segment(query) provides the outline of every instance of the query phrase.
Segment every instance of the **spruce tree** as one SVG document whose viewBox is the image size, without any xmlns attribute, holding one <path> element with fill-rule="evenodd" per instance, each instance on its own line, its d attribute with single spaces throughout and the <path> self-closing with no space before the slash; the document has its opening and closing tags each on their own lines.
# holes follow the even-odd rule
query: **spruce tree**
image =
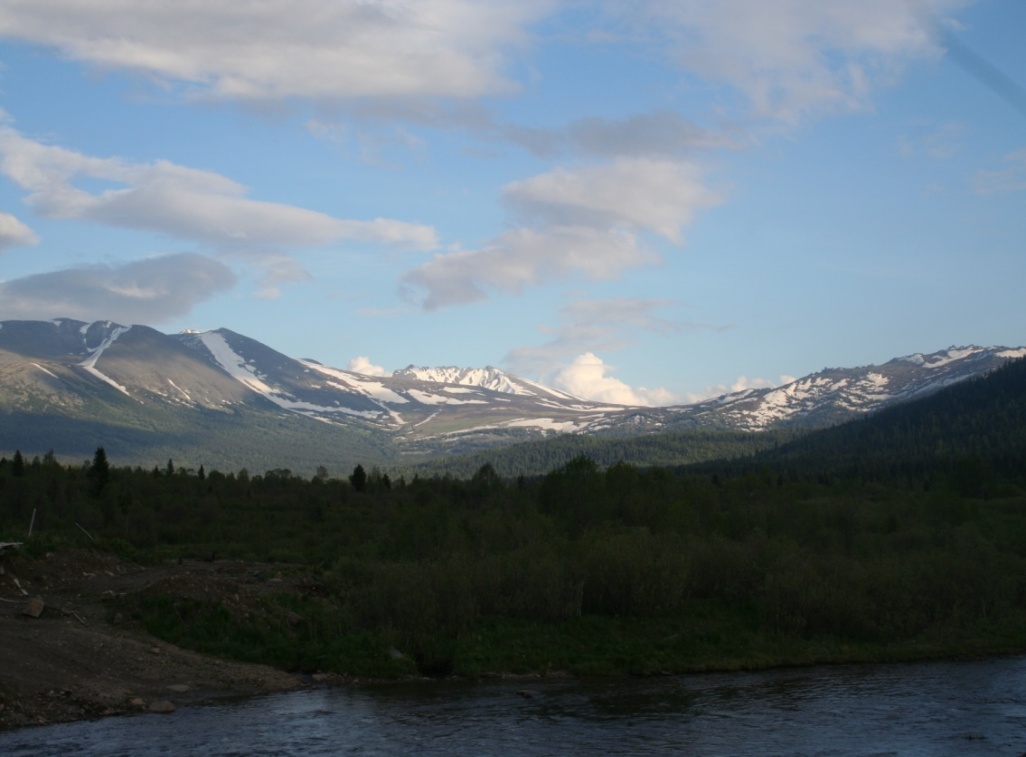
<svg viewBox="0 0 1026 757">
<path fill-rule="evenodd" d="M 362 492 L 365 490 L 367 481 L 367 475 L 365 470 L 361 464 L 358 464 L 354 469 L 352 474 L 349 476 L 349 480 L 354 490 L 358 492 Z"/>
<path fill-rule="evenodd" d="M 91 490 L 94 495 L 99 495 L 105 488 L 109 482 L 110 476 L 110 466 L 103 446 L 99 446 L 95 451 L 93 461 L 87 473 L 87 476 L 91 483 Z"/>
</svg>

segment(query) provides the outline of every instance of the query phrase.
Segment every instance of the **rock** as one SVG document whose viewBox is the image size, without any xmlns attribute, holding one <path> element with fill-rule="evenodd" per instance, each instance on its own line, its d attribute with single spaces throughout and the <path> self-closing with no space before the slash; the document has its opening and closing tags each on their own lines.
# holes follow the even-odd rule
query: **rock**
<svg viewBox="0 0 1026 757">
<path fill-rule="evenodd" d="M 147 709 L 149 712 L 154 713 L 166 714 L 175 712 L 176 707 L 172 702 L 165 700 L 156 700 L 151 703 Z"/>
<path fill-rule="evenodd" d="M 189 691 L 191 687 L 186 684 L 173 684 L 166 687 L 169 691 L 172 691 L 176 693 L 185 693 Z"/>
<path fill-rule="evenodd" d="M 529 690 L 516 690 L 516 695 L 524 698 L 529 699 L 534 697 L 534 693 Z"/>
<path fill-rule="evenodd" d="M 39 618 L 45 610 L 45 603 L 40 597 L 33 597 L 28 600 L 22 614 L 34 618 Z"/>
<path fill-rule="evenodd" d="M 290 626 L 296 627 L 303 623 L 304 619 L 301 615 L 292 611 L 289 611 L 286 616 L 286 620 Z"/>
<path fill-rule="evenodd" d="M 134 708 L 141 709 L 145 709 L 146 705 L 145 701 L 139 697 L 135 697 L 128 702 L 129 706 Z"/>
</svg>

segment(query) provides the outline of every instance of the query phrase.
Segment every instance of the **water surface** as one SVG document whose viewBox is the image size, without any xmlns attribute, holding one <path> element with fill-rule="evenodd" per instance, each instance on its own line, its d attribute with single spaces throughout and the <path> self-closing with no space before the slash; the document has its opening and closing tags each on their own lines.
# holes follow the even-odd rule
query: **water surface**
<svg viewBox="0 0 1026 757">
<path fill-rule="evenodd" d="M 470 755 L 791 755 L 1024 755 L 1026 748 L 1026 657 L 983 661 L 897 665 L 819 667 L 751 673 L 694 675 L 652 678 L 470 682 L 443 681 L 349 686 L 288 693 L 185 709 L 170 715 L 149 715 L 43 727 L 0 734 L 0 754 L 16 757 L 48 755 L 93 755 L 137 757 L 152 755 Z"/>
</svg>

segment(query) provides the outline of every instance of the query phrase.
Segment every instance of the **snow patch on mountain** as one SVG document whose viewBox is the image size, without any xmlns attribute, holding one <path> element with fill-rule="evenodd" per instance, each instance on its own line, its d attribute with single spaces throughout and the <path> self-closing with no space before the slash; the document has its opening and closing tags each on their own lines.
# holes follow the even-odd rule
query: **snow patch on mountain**
<svg viewBox="0 0 1026 757">
<path fill-rule="evenodd" d="M 491 366 L 481 369 L 447 366 L 430 368 L 411 365 L 406 368 L 393 372 L 392 378 L 407 378 L 436 383 L 479 387 L 510 394 L 530 394 L 511 380 L 509 376 L 500 370 Z"/>
<path fill-rule="evenodd" d="M 216 361 L 229 375 L 255 392 L 278 404 L 274 397 L 274 390 L 267 384 L 262 379 L 243 357 L 234 352 L 222 335 L 214 332 L 205 332 L 197 336 Z"/>
<path fill-rule="evenodd" d="M 87 359 L 79 364 L 84 370 L 118 390 L 127 396 L 131 396 L 126 388 L 101 372 L 94 366 L 103 353 L 107 349 L 123 334 L 130 330 L 131 326 L 126 327 L 118 326 L 97 347 L 88 350 L 91 354 Z M 88 330 L 90 325 L 83 325 L 80 330 L 84 336 Z"/>
<path fill-rule="evenodd" d="M 402 404 L 410 401 L 386 386 L 379 380 L 375 380 L 366 376 L 338 370 L 313 361 L 301 360 L 302 364 L 319 373 L 334 379 L 329 385 L 344 391 L 356 391 L 377 401 Z"/>
<path fill-rule="evenodd" d="M 170 386 L 179 392 L 184 396 L 186 402 L 193 403 L 193 401 L 188 391 L 185 390 L 176 385 L 172 379 L 166 378 Z"/>
<path fill-rule="evenodd" d="M 490 403 L 483 399 L 467 400 L 462 400 L 440 394 L 431 393 L 414 389 L 409 389 L 408 392 L 411 397 L 422 404 L 429 405 L 486 405 Z"/>
<path fill-rule="evenodd" d="M 546 418 L 535 418 L 533 419 L 518 419 L 504 423 L 502 426 L 508 428 L 536 428 L 561 433 L 574 431 L 580 427 L 573 421 L 558 421 L 554 419 Z"/>
<path fill-rule="evenodd" d="M 37 363 L 34 362 L 30 364 L 37 368 L 55 379 L 58 378 L 55 374 L 50 371 Z"/>
<path fill-rule="evenodd" d="M 393 371 L 392 379 L 415 380 L 439 384 L 481 388 L 504 394 L 523 397 L 552 398 L 564 401 L 584 401 L 579 398 L 564 392 L 521 377 L 508 374 L 497 368 L 490 366 L 483 368 L 462 368 L 453 366 L 433 367 L 420 367 L 411 365 L 406 368 Z"/>
</svg>

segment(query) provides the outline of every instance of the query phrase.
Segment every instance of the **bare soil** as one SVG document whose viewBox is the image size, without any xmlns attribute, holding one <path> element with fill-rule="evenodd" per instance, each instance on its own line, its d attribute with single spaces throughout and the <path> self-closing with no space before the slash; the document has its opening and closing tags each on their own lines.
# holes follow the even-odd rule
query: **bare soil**
<svg viewBox="0 0 1026 757">
<path fill-rule="evenodd" d="M 249 695 L 294 689 L 310 684 L 310 679 L 264 666 L 227 661 L 185 650 L 155 639 L 117 610 L 118 600 L 134 593 L 173 589 L 174 595 L 202 597 L 244 607 L 266 591 L 301 587 L 302 578 L 280 578 L 280 567 L 233 561 L 194 561 L 148 566 L 125 562 L 110 554 L 86 550 L 67 550 L 32 559 L 8 548 L 0 559 L 0 730 L 145 711 L 157 712 L 225 696 Z M 32 597 L 43 600 L 44 608 L 38 618 L 27 614 Z"/>
</svg>

